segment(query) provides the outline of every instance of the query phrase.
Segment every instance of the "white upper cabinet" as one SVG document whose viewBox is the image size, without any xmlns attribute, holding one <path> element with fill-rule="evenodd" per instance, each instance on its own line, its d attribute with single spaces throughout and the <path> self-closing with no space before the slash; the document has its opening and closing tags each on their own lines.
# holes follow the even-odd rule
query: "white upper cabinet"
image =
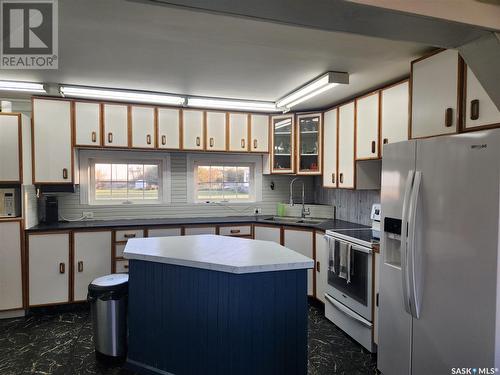
<svg viewBox="0 0 500 375">
<path fill-rule="evenodd" d="M 158 114 L 157 113 L 158 118 L 158 147 L 161 149 L 180 149 L 180 110 L 171 108 L 157 108 Z"/>
<path fill-rule="evenodd" d="M 338 117 L 338 187 L 343 188 L 355 188 L 355 162 L 354 158 L 355 140 L 355 128 L 354 124 L 355 112 L 355 108 L 354 101 L 338 107 L 339 112 Z"/>
<path fill-rule="evenodd" d="M 100 108 L 100 104 L 92 102 L 74 102 L 74 104 L 75 137 L 75 146 L 101 146 Z"/>
<path fill-rule="evenodd" d="M 183 133 L 183 149 L 188 150 L 203 150 L 204 148 L 203 136 L 204 132 L 203 130 L 204 126 L 204 112 L 199 110 L 183 110 L 183 127 L 182 125 Z"/>
<path fill-rule="evenodd" d="M 467 66 L 465 78 L 465 125 L 465 129 L 471 129 L 482 126 L 499 125 L 500 123 L 500 112 L 475 76 L 471 69 Z"/>
<path fill-rule="evenodd" d="M 33 101 L 33 166 L 34 170 L 35 184 L 54 183 L 73 183 L 72 162 L 72 151 L 71 108 L 71 102 L 66 100 L 50 100 L 35 98 Z"/>
<path fill-rule="evenodd" d="M 408 140 L 408 124 L 409 118 L 408 114 L 409 104 L 409 84 L 407 80 L 403 82 L 382 90 L 381 93 L 381 115 L 382 153 L 384 144 L 393 143 Z"/>
<path fill-rule="evenodd" d="M 333 188 L 337 187 L 337 116 L 338 110 L 335 108 L 324 113 L 323 138 L 323 187 Z"/>
<path fill-rule="evenodd" d="M 21 250 L 21 221 L 10 221 L 8 222 L 0 222 L 0 236 L 2 243 L 0 247 L 0 310 L 22 309 L 23 303 L 22 267 Z"/>
<path fill-rule="evenodd" d="M 458 130 L 458 79 L 459 59 L 458 52 L 454 50 L 446 50 L 431 56 L 412 62 L 411 83 L 412 87 L 411 104 L 411 138 L 419 138 L 454 133 Z"/>
<path fill-rule="evenodd" d="M 139 106 L 131 106 L 131 117 L 132 139 L 132 147 L 137 148 L 155 148 L 155 107 Z"/>
<path fill-rule="evenodd" d="M 21 168 L 22 156 L 21 152 L 22 148 L 21 135 L 21 114 L 14 114 L 0 113 L 0 182 L 21 182 Z"/>
<path fill-rule="evenodd" d="M 225 112 L 211 112 L 207 111 L 206 114 L 206 149 L 209 151 L 226 151 L 226 129 L 227 117 Z"/>
<path fill-rule="evenodd" d="M 359 160 L 375 159 L 379 158 L 379 91 L 356 99 L 356 159 Z"/>
<path fill-rule="evenodd" d="M 248 151 L 248 115 L 239 113 L 229 113 L 229 150 L 243 152 Z"/>
<path fill-rule="evenodd" d="M 104 104 L 103 107 L 104 135 L 104 145 L 110 147 L 128 147 L 128 105 L 112 104 Z"/>
<path fill-rule="evenodd" d="M 250 151 L 255 152 L 269 152 L 269 115 L 262 115 L 252 114 L 250 117 L 250 130 L 251 138 Z"/>
</svg>

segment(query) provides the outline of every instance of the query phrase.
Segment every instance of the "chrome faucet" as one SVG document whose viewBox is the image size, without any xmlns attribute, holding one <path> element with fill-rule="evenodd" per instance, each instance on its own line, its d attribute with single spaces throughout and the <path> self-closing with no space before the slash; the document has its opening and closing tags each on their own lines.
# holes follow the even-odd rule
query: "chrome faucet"
<svg viewBox="0 0 500 375">
<path fill-rule="evenodd" d="M 305 209 L 305 186 L 304 182 L 297 177 L 291 180 L 290 185 L 290 195 L 289 202 L 290 206 L 294 206 L 293 193 L 293 186 L 294 182 L 298 180 L 301 182 L 302 186 L 302 201 L 301 218 L 304 219 L 306 215 L 310 215 L 310 210 L 309 208 Z"/>
</svg>

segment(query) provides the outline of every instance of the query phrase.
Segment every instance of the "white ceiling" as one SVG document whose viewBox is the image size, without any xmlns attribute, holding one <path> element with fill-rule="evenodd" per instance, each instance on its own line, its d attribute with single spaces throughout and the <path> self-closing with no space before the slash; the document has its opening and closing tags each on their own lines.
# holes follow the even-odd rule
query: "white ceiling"
<svg viewBox="0 0 500 375">
<path fill-rule="evenodd" d="M 305 103 L 298 110 L 325 107 L 384 83 L 392 81 L 409 73 L 410 61 L 429 49 L 421 44 L 393 41 L 350 34 L 323 31 L 241 18 L 197 12 L 176 8 L 116 0 L 89 0 L 83 1 L 59 0 L 59 70 L 35 70 L 1 71 L 1 79 L 36 81 L 156 91 L 193 95 L 273 101 L 326 71 L 347 71 L 350 75 L 350 85 L 337 87 L 324 94 Z"/>
</svg>

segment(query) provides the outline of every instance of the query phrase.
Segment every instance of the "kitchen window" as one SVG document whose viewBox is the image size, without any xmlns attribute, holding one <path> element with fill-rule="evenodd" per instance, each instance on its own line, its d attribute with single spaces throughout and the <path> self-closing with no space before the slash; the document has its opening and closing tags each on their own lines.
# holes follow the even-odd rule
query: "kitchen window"
<svg viewBox="0 0 500 375">
<path fill-rule="evenodd" d="M 141 155 L 141 157 L 135 158 L 125 154 L 93 153 L 88 154 L 82 150 L 84 155 L 81 159 L 82 171 L 88 171 L 82 174 L 84 178 L 81 184 L 81 202 L 93 205 L 153 204 L 168 203 L 167 178 L 167 168 L 168 158 L 149 155 Z"/>
</svg>

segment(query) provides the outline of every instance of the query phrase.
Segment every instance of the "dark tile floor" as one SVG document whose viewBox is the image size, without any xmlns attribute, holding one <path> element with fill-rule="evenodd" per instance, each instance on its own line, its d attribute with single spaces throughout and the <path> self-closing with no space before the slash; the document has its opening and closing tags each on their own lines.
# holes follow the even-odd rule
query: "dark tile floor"
<svg viewBox="0 0 500 375">
<path fill-rule="evenodd" d="M 0 320 L 0 375 L 36 374 L 111 374 L 132 374 L 122 368 L 122 364 L 96 359 L 93 348 L 91 325 L 88 308 L 84 306 L 70 306 L 63 311 L 43 310 L 38 311 L 25 318 Z M 309 356 L 308 373 L 316 375 L 325 374 L 340 374 L 347 375 L 376 374 L 375 356 L 371 355 L 325 318 L 320 306 L 311 303 L 309 310 Z"/>
</svg>

